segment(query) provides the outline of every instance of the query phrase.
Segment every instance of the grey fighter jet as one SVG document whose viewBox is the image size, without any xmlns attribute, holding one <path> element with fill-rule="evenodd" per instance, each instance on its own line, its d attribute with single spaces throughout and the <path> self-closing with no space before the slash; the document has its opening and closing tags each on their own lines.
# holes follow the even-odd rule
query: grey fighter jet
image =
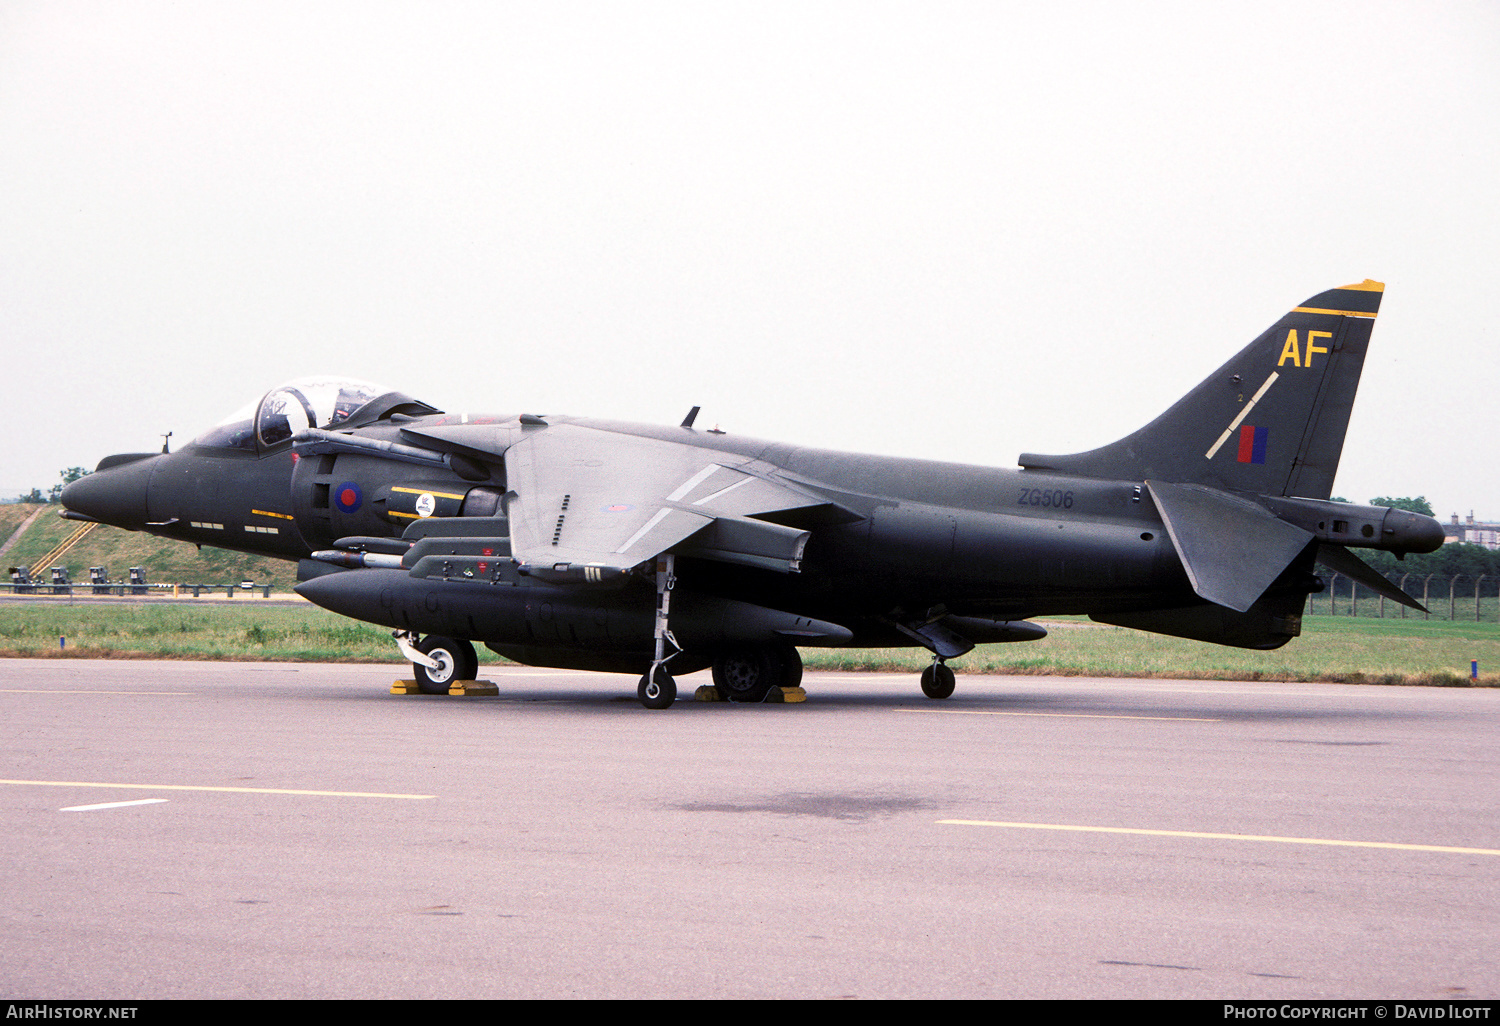
<svg viewBox="0 0 1500 1026">
<path fill-rule="evenodd" d="M 1271 650 L 1298 635 L 1306 596 L 1325 587 L 1314 569 L 1321 564 L 1408 606 L 1422 607 L 1367 566 L 1351 548 L 1426 553 L 1443 542 L 1438 522 L 1409 512 L 1328 501 L 1383 285 L 1367 281 L 1323 292 L 1297 306 L 1159 417 L 1117 443 L 1069 456 L 1022 454 L 1018 471 L 817 450 L 696 428 L 696 410 L 670 428 L 554 415 L 454 415 L 365 382 L 306 378 L 275 389 L 176 452 L 116 455 L 64 490 L 65 515 L 192 542 L 299 560 L 299 594 L 333 611 L 392 628 L 424 691 L 438 692 L 476 673 L 475 641 L 518 663 L 630 673 L 639 677 L 638 697 L 650 709 L 672 704 L 678 675 L 710 666 L 721 697 L 760 702 L 801 679 L 800 646 L 922 646 L 934 655 L 920 682 L 931 699 L 951 696 L 956 680 L 947 662 L 981 643 L 1041 639 L 1035 616 L 1083 613 L 1101 622 L 1225 645 Z"/>
</svg>

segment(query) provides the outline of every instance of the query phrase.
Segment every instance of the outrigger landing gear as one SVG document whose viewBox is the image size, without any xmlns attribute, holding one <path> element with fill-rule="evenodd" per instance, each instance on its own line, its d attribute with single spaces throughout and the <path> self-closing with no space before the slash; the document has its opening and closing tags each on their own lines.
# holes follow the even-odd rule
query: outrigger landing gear
<svg viewBox="0 0 1500 1026">
<path fill-rule="evenodd" d="M 954 671 L 946 666 L 946 659 L 962 656 L 974 648 L 974 644 L 943 622 L 947 616 L 946 607 L 940 605 L 929 608 L 924 619 L 904 621 L 894 617 L 888 622 L 933 653 L 933 661 L 921 674 L 920 682 L 923 693 L 930 699 L 946 699 L 954 693 L 956 681 Z"/>
<path fill-rule="evenodd" d="M 921 674 L 921 687 L 924 694 L 931 699 L 946 699 L 955 692 L 956 682 L 954 671 L 945 664 L 943 657 L 935 655 L 932 663 Z"/>
<path fill-rule="evenodd" d="M 654 657 L 648 672 L 641 678 L 638 688 L 638 697 L 644 707 L 651 709 L 662 709 L 670 707 L 676 699 L 677 687 L 665 664 L 682 650 L 668 628 L 668 618 L 671 592 L 675 585 L 675 557 L 669 553 L 658 557 L 656 564 L 656 610 L 654 626 Z M 673 648 L 670 654 L 665 651 L 668 644 Z"/>
</svg>

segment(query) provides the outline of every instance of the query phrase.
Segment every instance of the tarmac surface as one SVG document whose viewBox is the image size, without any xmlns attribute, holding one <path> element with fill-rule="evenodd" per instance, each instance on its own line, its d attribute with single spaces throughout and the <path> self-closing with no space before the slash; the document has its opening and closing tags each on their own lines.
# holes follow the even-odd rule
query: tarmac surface
<svg viewBox="0 0 1500 1026">
<path fill-rule="evenodd" d="M 371 666 L 0 659 L 0 828 L 4 829 L 0 996 L 17 999 L 578 997 L 1497 998 L 1500 984 L 1500 690 L 1026 677 L 964 677 L 950 701 L 924 700 L 912 675 L 808 673 L 806 704 L 746 706 L 681 701 L 665 712 L 641 709 L 625 676 L 487 666 L 501 697 L 390 696 L 393 668 Z M 707 675 L 682 678 L 686 696 Z"/>
</svg>

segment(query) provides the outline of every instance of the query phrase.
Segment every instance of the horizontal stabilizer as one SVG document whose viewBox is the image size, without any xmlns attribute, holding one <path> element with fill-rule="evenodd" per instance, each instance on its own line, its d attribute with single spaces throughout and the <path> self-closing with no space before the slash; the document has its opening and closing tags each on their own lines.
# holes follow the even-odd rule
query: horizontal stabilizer
<svg viewBox="0 0 1500 1026">
<path fill-rule="evenodd" d="M 1281 520 L 1258 505 L 1204 486 L 1171 484 L 1150 480 L 1146 483 L 1195 592 L 1203 599 L 1245 613 L 1306 547 L 1314 535 Z"/>
<path fill-rule="evenodd" d="M 1377 593 L 1416 610 L 1427 613 L 1428 609 L 1395 585 L 1388 581 L 1372 567 L 1342 545 L 1325 542 L 1318 545 L 1317 562 L 1338 574 L 1346 576 Z"/>
</svg>

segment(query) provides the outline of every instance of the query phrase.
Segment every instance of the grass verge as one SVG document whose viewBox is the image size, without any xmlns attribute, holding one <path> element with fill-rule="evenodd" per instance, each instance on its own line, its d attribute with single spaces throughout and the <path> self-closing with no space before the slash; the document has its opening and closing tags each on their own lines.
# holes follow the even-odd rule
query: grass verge
<svg viewBox="0 0 1500 1026">
<path fill-rule="evenodd" d="M 1108 676 L 1500 687 L 1500 672 L 1482 673 L 1477 682 L 1469 680 L 1470 661 L 1500 669 L 1500 625 L 1462 622 L 1305 617 L 1303 636 L 1273 652 L 1253 652 L 1152 635 L 1071 618 L 1048 621 L 1049 637 L 1034 643 L 981 646 L 952 664 L 958 672 L 1050 676 Z M 14 601 L 0 602 L 0 657 L 19 657 L 402 663 L 386 629 L 354 621 L 312 606 L 238 606 L 164 602 L 66 603 Z M 917 672 L 931 660 L 926 651 L 910 649 L 803 649 L 808 669 Z M 480 648 L 487 662 L 502 661 Z"/>
</svg>

